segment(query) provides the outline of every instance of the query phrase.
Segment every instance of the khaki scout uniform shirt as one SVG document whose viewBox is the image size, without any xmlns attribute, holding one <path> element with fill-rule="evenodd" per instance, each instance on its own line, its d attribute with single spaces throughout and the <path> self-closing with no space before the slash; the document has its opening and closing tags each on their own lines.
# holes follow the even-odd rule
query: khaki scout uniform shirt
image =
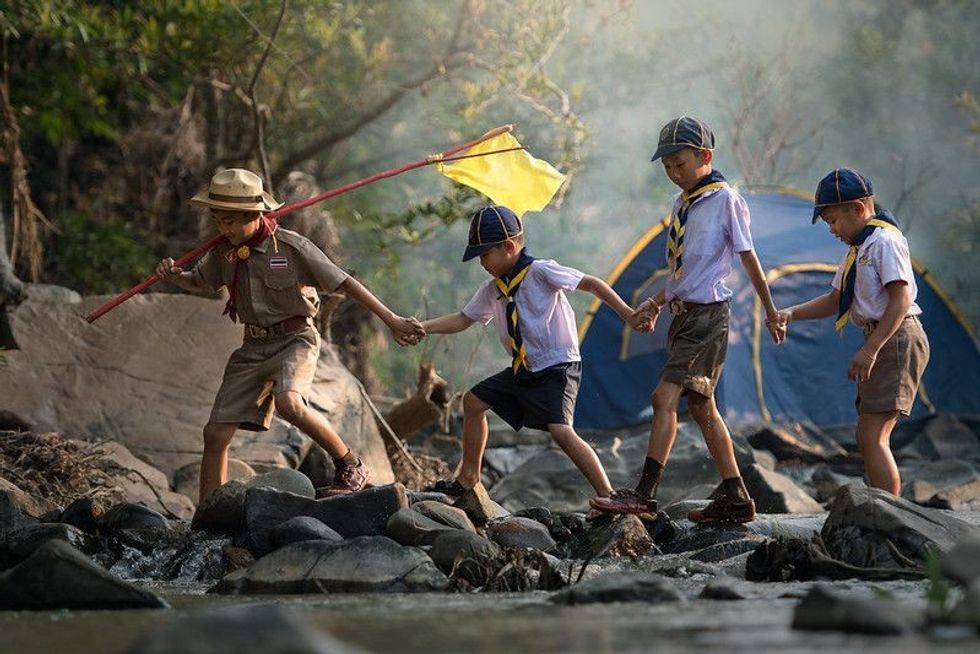
<svg viewBox="0 0 980 654">
<path fill-rule="evenodd" d="M 333 263 L 316 245 L 300 234 L 278 227 L 273 236 L 253 248 L 243 267 L 245 274 L 240 274 L 236 309 L 243 323 L 267 327 L 293 316 L 315 316 L 319 308 L 319 291 L 332 292 L 348 278 L 348 274 Z M 199 279 L 213 291 L 231 284 L 236 263 L 229 256 L 237 247 L 225 241 L 203 256 L 194 269 Z"/>
</svg>

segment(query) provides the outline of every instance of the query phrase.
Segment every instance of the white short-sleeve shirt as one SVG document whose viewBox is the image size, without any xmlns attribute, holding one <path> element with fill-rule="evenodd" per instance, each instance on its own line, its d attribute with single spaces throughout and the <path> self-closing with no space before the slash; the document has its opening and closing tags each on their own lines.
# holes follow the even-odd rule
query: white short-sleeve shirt
<svg viewBox="0 0 980 654">
<path fill-rule="evenodd" d="M 895 281 L 904 281 L 908 286 L 912 302 L 907 315 L 918 315 L 923 312 L 916 303 L 917 291 L 907 240 L 899 231 L 880 227 L 874 231 L 859 248 L 855 264 L 856 268 L 855 289 L 850 315 L 851 321 L 862 327 L 866 322 L 881 320 L 887 307 L 889 297 L 885 285 Z M 833 288 L 842 291 L 843 270 L 846 259 L 845 255 L 832 282 Z"/>
<path fill-rule="evenodd" d="M 670 274 L 666 284 L 666 297 L 668 301 L 675 298 L 690 302 L 706 304 L 726 300 L 731 297 L 732 292 L 723 282 L 731 272 L 733 254 L 753 250 L 753 245 L 750 230 L 750 215 L 747 204 L 737 191 L 729 187 L 707 193 L 695 199 L 688 212 L 683 243 L 681 278 L 676 280 Z M 680 211 L 682 200 L 680 194 L 675 201 L 673 215 Z"/>
<path fill-rule="evenodd" d="M 584 276 L 583 272 L 559 264 L 553 260 L 533 260 L 515 296 L 520 332 L 527 354 L 528 369 L 534 372 L 558 364 L 581 360 L 574 313 L 563 291 L 575 290 Z M 495 285 L 494 280 L 490 279 L 483 283 L 462 310 L 463 314 L 471 320 L 485 324 L 495 319 L 499 338 L 507 353 L 511 355 L 505 315 L 507 300 Z"/>
</svg>

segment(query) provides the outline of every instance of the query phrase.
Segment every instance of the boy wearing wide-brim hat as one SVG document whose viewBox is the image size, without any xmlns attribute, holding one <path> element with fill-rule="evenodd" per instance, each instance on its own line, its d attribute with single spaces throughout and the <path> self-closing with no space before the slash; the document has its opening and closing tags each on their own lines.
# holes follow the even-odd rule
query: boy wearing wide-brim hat
<svg viewBox="0 0 980 654">
<path fill-rule="evenodd" d="M 200 501 L 227 480 L 228 449 L 237 428 L 262 432 L 270 427 L 273 411 L 310 437 L 328 453 L 336 466 L 332 485 L 317 492 L 327 496 L 355 492 L 367 484 L 368 470 L 321 414 L 306 404 L 319 356 L 320 337 L 311 320 L 319 310 L 319 293 L 341 290 L 380 317 L 400 344 L 408 344 L 423 335 L 420 323 L 413 318 L 398 317 L 360 283 L 334 264 L 316 245 L 298 233 L 282 228 L 263 214 L 281 206 L 263 187 L 261 178 L 246 169 L 228 169 L 214 175 L 209 185 L 190 200 L 194 204 L 208 209 L 225 241 L 203 256 L 190 271 L 174 267 L 174 259 L 166 258 L 156 266 L 156 274 L 190 292 L 213 292 L 227 286 L 230 294 L 223 313 L 244 324 L 244 344 L 230 356 L 204 435 L 204 449 L 201 466 Z"/>
<path fill-rule="evenodd" d="M 780 321 L 786 326 L 793 321 L 837 316 L 836 327 L 841 331 L 849 320 L 864 331 L 865 342 L 854 355 L 848 367 L 847 376 L 857 383 L 856 405 L 858 412 L 856 437 L 870 485 L 898 495 L 901 485 L 900 474 L 890 449 L 890 436 L 899 415 L 909 415 L 929 356 L 929 343 L 918 317 L 922 311 L 915 302 L 917 290 L 908 244 L 891 213 L 875 204 L 871 180 L 851 168 L 836 168 L 818 182 L 812 222 L 822 219 L 835 236 L 850 246 L 833 279 L 831 292 L 779 312 Z"/>
<path fill-rule="evenodd" d="M 476 258 L 492 278 L 481 285 L 461 311 L 422 322 L 427 334 L 457 333 L 477 322 L 485 324 L 495 320 L 500 341 L 512 359 L 506 369 L 478 383 L 463 396 L 463 457 L 455 479 L 437 482 L 431 489 L 459 497 L 480 484 L 482 460 L 488 436 L 487 410 L 492 410 L 517 431 L 525 427 L 549 432 L 554 441 L 571 459 L 601 498 L 613 490 L 595 451 L 573 429 L 573 417 L 581 373 L 581 361 L 573 311 L 564 292 L 582 289 L 595 295 L 635 328 L 645 329 L 647 320 L 633 317 L 631 308 L 603 281 L 551 260 L 533 258 L 526 250 L 522 220 L 506 206 L 492 205 L 477 211 L 472 218 L 463 262 Z"/>
<path fill-rule="evenodd" d="M 742 480 L 728 429 L 717 408 L 714 395 L 727 352 L 732 291 L 723 283 L 731 271 L 734 252 L 739 254 L 740 261 L 766 311 L 768 330 L 778 344 L 783 335 L 763 272 L 753 248 L 748 207 L 743 199 L 712 166 L 715 137 L 706 124 L 686 115 L 663 126 L 653 161 L 661 159 L 668 178 L 682 190 L 673 207 L 667 240 L 669 272 L 665 287 L 639 308 L 655 322 L 665 304 L 673 315 L 667 338 L 667 359 L 652 397 L 653 417 L 647 454 L 637 487 L 616 490 L 610 497 L 593 500 L 592 508 L 609 513 L 656 513 L 656 494 L 676 436 L 678 403 L 686 395 L 689 412 L 697 424 L 723 481 L 707 507 L 689 512 L 688 518 L 695 522 L 742 523 L 755 519 L 755 505 Z"/>
</svg>

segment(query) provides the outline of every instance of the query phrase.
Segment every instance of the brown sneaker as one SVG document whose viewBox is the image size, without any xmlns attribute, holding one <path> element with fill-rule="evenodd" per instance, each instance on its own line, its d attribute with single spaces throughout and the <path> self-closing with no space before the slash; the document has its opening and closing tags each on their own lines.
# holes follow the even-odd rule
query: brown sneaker
<svg viewBox="0 0 980 654">
<path fill-rule="evenodd" d="M 331 497 L 348 494 L 362 490 L 366 486 L 368 479 L 368 470 L 361 460 L 357 459 L 355 465 L 341 465 L 336 468 L 332 484 L 328 487 L 317 489 L 317 498 Z"/>
<path fill-rule="evenodd" d="M 691 510 L 688 514 L 688 520 L 699 523 L 723 523 L 734 524 L 750 522 L 754 520 L 756 516 L 754 500 L 720 494 L 702 509 Z"/>
<path fill-rule="evenodd" d="M 624 514 L 639 514 L 650 513 L 657 514 L 657 501 L 652 498 L 641 497 L 634 489 L 614 490 L 608 497 L 597 497 L 590 499 L 590 506 L 594 509 L 605 513 Z"/>
</svg>

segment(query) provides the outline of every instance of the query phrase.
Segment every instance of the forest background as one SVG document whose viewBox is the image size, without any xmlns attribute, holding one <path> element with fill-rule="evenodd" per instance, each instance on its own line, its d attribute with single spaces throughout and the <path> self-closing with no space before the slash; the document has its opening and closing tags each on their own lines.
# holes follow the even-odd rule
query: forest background
<svg viewBox="0 0 980 654">
<path fill-rule="evenodd" d="M 819 177 L 838 164 L 857 167 L 874 179 L 879 200 L 898 215 L 916 257 L 936 275 L 974 324 L 980 316 L 976 252 L 980 238 L 980 104 L 980 20 L 971 0 L 899 0 L 706 2 L 547 0 L 258 1 L 230 0 L 127 2 L 60 0 L 15 0 L 0 10 L 3 41 L 0 95 L 0 201 L 4 225 L 1 256 L 21 280 L 67 286 L 84 295 L 121 292 L 149 274 L 156 260 L 185 252 L 211 235 L 208 218 L 185 202 L 220 167 L 245 166 L 264 174 L 278 199 L 290 202 L 437 151 L 509 122 L 522 144 L 569 175 L 569 181 L 548 210 L 525 217 L 530 251 L 599 276 L 607 275 L 629 246 L 669 209 L 675 190 L 651 158 L 660 126 L 677 115 L 695 115 L 712 126 L 718 137 L 715 166 L 743 187 L 790 187 L 810 193 Z M 306 233 L 396 310 L 424 317 L 459 310 L 486 275 L 476 263 L 461 263 L 468 215 L 486 200 L 426 169 L 381 182 L 284 219 L 284 226 Z M 375 394 L 403 395 L 413 388 L 419 362 L 431 360 L 456 390 L 507 364 L 491 325 L 453 337 L 432 337 L 416 350 L 399 350 L 364 312 L 348 302 L 336 310 L 331 331 L 350 366 Z M 580 318 L 590 298 L 580 293 L 571 296 Z M 0 292 L 0 305 L 16 300 Z"/>
</svg>

